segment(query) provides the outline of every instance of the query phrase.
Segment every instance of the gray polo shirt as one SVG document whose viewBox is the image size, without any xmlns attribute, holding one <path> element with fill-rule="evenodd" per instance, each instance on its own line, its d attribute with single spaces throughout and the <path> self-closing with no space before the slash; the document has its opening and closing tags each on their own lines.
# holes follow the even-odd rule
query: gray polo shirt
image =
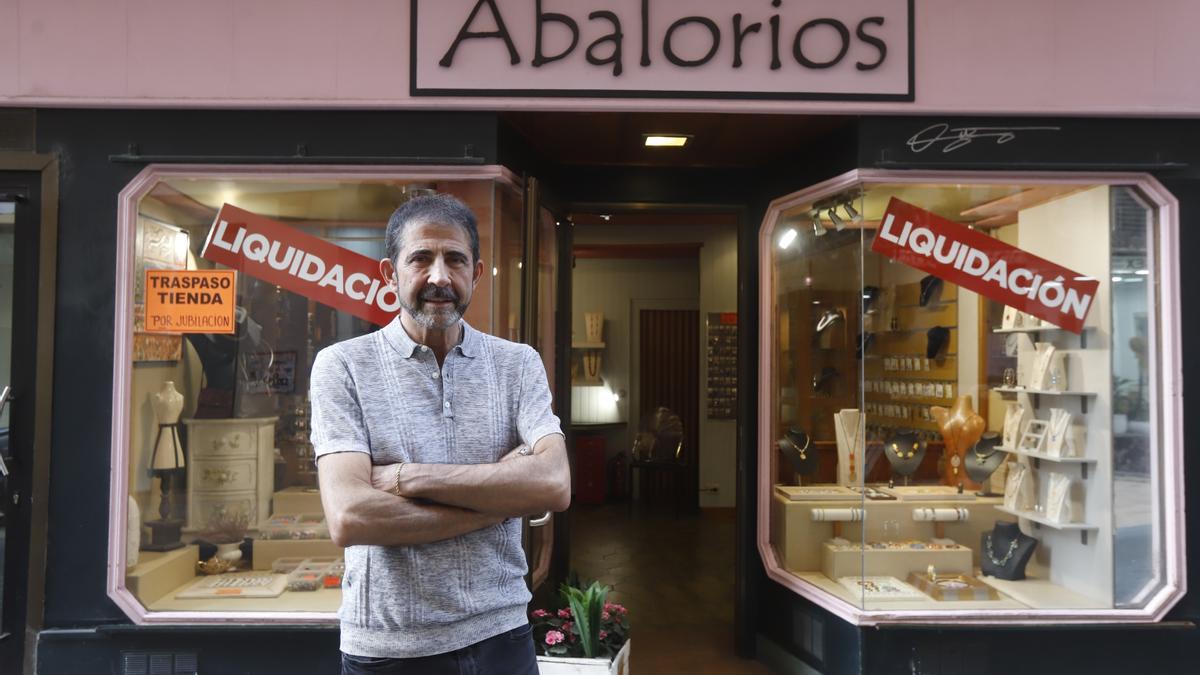
<svg viewBox="0 0 1200 675">
<path fill-rule="evenodd" d="M 432 350 L 413 341 L 397 319 L 379 331 L 332 345 L 318 353 L 311 373 L 312 441 L 317 457 L 336 452 L 367 452 L 375 465 L 398 462 L 471 464 L 493 463 L 522 442 L 532 446 L 545 435 L 563 433 L 551 407 L 551 396 L 542 362 L 533 348 L 481 333 L 463 322 L 463 340 L 448 354 L 440 370 Z M 523 578 L 527 570 L 521 539 L 521 519 L 514 519 L 448 540 L 412 546 L 350 546 L 345 551 L 346 570 L 340 611 L 342 652 L 373 657 L 419 657 L 452 651 L 523 625 L 530 596 Z"/>
</svg>

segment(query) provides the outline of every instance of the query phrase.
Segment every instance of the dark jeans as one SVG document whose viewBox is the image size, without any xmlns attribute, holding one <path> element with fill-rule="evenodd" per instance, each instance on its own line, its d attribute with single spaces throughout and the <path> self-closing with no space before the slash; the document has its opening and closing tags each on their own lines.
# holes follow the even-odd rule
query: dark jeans
<svg viewBox="0 0 1200 675">
<path fill-rule="evenodd" d="M 531 626 L 525 625 L 455 651 L 437 655 L 405 659 L 364 657 L 342 654 L 342 675 L 363 675 L 381 673 L 427 675 L 537 675 L 538 671 L 532 637 Z"/>
</svg>

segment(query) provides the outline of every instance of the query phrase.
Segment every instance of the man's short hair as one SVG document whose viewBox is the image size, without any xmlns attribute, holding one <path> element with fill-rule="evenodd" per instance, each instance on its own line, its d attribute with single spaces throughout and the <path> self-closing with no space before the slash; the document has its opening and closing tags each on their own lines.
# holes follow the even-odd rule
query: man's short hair
<svg viewBox="0 0 1200 675">
<path fill-rule="evenodd" d="M 437 223 L 457 226 L 463 229 L 467 234 L 474 263 L 480 260 L 480 245 L 477 221 L 471 210 L 463 202 L 451 195 L 442 193 L 435 193 L 415 197 L 396 209 L 390 217 L 387 226 L 385 236 L 385 253 L 388 259 L 396 262 L 401 250 L 405 229 L 410 225 Z"/>
</svg>

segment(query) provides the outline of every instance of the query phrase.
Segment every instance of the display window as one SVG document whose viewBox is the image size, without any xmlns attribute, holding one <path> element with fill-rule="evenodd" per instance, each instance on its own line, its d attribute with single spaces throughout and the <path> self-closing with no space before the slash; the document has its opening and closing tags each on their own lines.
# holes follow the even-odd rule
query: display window
<svg viewBox="0 0 1200 675">
<path fill-rule="evenodd" d="M 1182 594 L 1183 543 L 1177 220 L 1176 200 L 1152 178 L 1140 175 L 1002 174 L 857 171 L 773 201 L 760 232 L 761 292 L 759 458 L 759 545 L 769 573 L 775 581 L 853 622 L 1074 622 L 1158 620 Z"/>
<path fill-rule="evenodd" d="M 412 196 L 430 191 L 452 194 L 467 203 L 478 219 L 481 254 L 486 270 L 464 318 L 475 327 L 511 340 L 521 340 L 525 206 L 520 182 L 502 167 L 440 168 L 208 168 L 151 166 L 120 194 L 112 454 L 113 477 L 109 594 L 137 622 L 243 621 L 334 622 L 341 599 L 342 550 L 331 541 L 323 515 L 309 435 L 308 375 L 315 355 L 325 346 L 378 329 L 399 310 L 398 300 L 379 279 L 378 260 L 385 256 L 384 228 L 392 211 Z M 538 275 L 553 280 L 554 255 L 539 256 Z M 542 217 L 543 238 L 554 245 L 554 220 Z M 552 325 L 540 338 L 553 342 Z"/>
</svg>

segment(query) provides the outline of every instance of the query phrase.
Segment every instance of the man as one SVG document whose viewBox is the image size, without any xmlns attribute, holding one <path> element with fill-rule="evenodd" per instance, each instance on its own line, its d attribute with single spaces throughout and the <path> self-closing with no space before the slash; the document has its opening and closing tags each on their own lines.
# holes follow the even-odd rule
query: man
<svg viewBox="0 0 1200 675">
<path fill-rule="evenodd" d="M 521 516 L 567 509 L 570 500 L 569 473 L 564 441 L 541 361 L 532 348 L 483 334 L 461 320 L 484 270 L 475 218 L 467 207 L 449 195 L 415 197 L 391 215 L 385 237 L 387 257 L 380 262 L 381 273 L 400 298 L 402 312 L 380 331 L 333 345 L 317 354 L 311 377 L 313 436 L 322 500 L 332 539 L 347 550 L 340 621 L 343 673 L 499 674 L 518 675 L 537 672 L 527 612 L 526 562 L 521 544 Z"/>
</svg>

